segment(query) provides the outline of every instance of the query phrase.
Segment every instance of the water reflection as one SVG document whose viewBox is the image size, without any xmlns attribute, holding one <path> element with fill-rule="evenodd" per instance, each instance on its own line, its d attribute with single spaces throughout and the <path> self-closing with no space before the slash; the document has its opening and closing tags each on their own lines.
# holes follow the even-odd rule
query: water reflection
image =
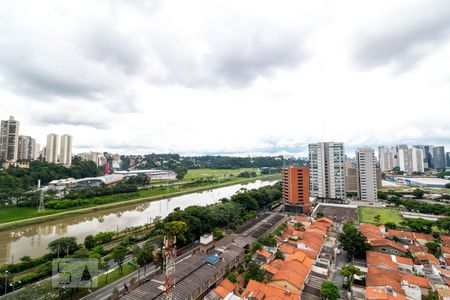
<svg viewBox="0 0 450 300">
<path fill-rule="evenodd" d="M 94 234 L 100 231 L 111 231 L 122 230 L 128 227 L 140 226 L 150 222 L 159 216 L 164 218 L 177 207 L 183 209 L 191 205 L 200 205 L 204 206 L 217 203 L 219 199 L 231 196 L 242 188 L 252 189 L 275 183 L 277 181 L 265 181 L 257 180 L 257 181 L 245 184 L 241 184 L 165 199 L 152 202 L 146 202 L 104 210 L 94 212 L 77 216 L 71 216 L 40 224 L 27 226 L 5 231 L 0 231 L 0 264 L 10 263 L 13 258 L 17 262 L 19 258 L 25 255 L 32 257 L 40 256 L 46 253 L 48 243 L 57 238 L 64 236 L 76 236 L 79 242 L 83 242 L 84 238 L 90 234 Z"/>
</svg>

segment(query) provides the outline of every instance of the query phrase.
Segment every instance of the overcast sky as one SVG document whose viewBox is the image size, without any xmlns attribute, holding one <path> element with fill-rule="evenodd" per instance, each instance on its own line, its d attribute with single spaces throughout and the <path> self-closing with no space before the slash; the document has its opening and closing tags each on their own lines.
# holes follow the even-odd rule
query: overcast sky
<svg viewBox="0 0 450 300">
<path fill-rule="evenodd" d="M 67 133 L 74 136 L 74 152 L 93 150 L 126 153 L 238 154 L 279 153 L 305 154 L 305 145 L 310 142 L 323 141 L 344 142 L 348 152 L 359 146 L 393 145 L 402 143 L 446 145 L 450 152 L 450 7 L 447 0 L 387 1 L 210 1 L 163 0 L 159 1 L 40 1 L 2 0 L 0 4 L 0 120 L 12 115 L 21 122 L 21 134 L 35 136 L 42 145 L 48 133 Z"/>
</svg>

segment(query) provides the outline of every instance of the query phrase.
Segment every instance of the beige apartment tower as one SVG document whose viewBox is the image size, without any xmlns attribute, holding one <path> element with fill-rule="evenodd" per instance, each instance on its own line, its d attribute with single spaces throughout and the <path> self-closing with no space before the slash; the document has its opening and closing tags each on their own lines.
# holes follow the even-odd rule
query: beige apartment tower
<svg viewBox="0 0 450 300">
<path fill-rule="evenodd" d="M 374 150 L 370 148 L 359 148 L 356 152 L 356 162 L 357 184 L 357 190 L 358 198 L 363 201 L 375 201 L 377 198 L 377 175 L 376 160 Z"/>
<path fill-rule="evenodd" d="M 15 120 L 13 116 L 10 116 L 8 120 L 2 120 L 0 127 L 0 162 L 12 163 L 16 162 L 18 158 L 19 129 L 20 125 L 19 121 Z"/>
<path fill-rule="evenodd" d="M 60 147 L 59 162 L 65 166 L 69 166 L 71 165 L 72 157 L 72 136 L 70 135 L 65 134 L 61 136 L 60 145 Z"/>
<path fill-rule="evenodd" d="M 45 158 L 46 162 L 53 163 L 58 163 L 59 153 L 58 154 L 59 148 L 59 136 L 56 134 L 51 134 L 47 135 L 47 141 L 45 154 Z"/>
</svg>

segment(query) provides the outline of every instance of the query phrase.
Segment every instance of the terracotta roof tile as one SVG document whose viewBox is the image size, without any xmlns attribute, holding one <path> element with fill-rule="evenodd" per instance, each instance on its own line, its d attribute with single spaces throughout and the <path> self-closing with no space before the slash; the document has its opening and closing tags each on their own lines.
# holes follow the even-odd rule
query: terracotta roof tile
<svg viewBox="0 0 450 300">
<path fill-rule="evenodd" d="M 407 250 L 403 245 L 392 241 L 387 239 L 382 238 L 380 239 L 374 239 L 369 242 L 369 245 L 374 247 L 383 246 L 389 246 L 405 253 L 407 252 Z"/>
<path fill-rule="evenodd" d="M 289 291 L 283 288 L 258 282 L 253 280 L 250 280 L 245 290 L 242 294 L 243 297 L 250 297 L 255 298 L 259 300 L 266 299 L 266 300 L 271 299 L 293 300 L 297 300 L 301 297 L 299 292 Z"/>
</svg>

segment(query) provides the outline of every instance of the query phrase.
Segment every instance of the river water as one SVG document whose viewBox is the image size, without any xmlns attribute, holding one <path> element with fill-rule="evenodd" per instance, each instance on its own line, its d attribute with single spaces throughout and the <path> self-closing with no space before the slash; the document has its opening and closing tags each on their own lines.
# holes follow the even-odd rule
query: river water
<svg viewBox="0 0 450 300">
<path fill-rule="evenodd" d="M 97 233 L 101 231 L 120 231 L 128 227 L 140 226 L 149 222 L 157 216 L 164 217 L 178 207 L 182 209 L 192 205 L 199 205 L 204 206 L 217 203 L 219 199 L 226 197 L 230 197 L 242 188 L 250 189 L 257 188 L 275 183 L 277 181 L 269 180 L 255 180 L 257 181 L 243 184 L 238 184 L 200 192 L 154 201 L 144 202 L 75 216 L 62 217 L 61 219 L 38 224 L 25 226 L 11 230 L 0 231 L 0 265 L 14 261 L 18 262 L 20 257 L 27 255 L 31 257 L 36 257 L 41 256 L 48 252 L 47 247 L 50 242 L 60 237 L 67 236 L 76 236 L 78 243 L 83 242 L 85 237 L 88 235 Z"/>
</svg>

